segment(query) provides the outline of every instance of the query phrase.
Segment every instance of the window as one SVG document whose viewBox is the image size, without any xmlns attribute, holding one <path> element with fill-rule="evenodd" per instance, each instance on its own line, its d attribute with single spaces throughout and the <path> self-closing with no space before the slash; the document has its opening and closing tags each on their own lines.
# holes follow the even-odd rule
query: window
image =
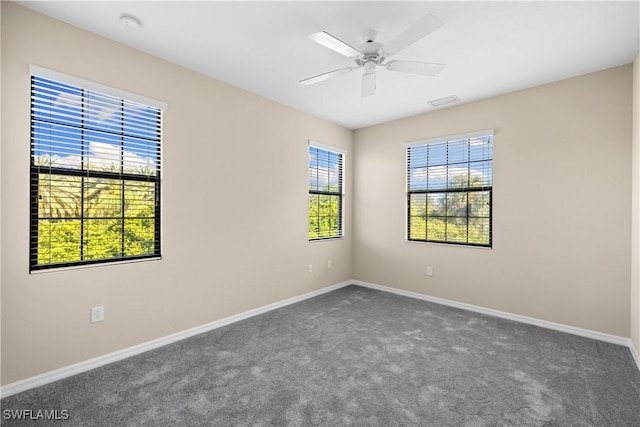
<svg viewBox="0 0 640 427">
<path fill-rule="evenodd" d="M 316 240 L 343 237 L 343 153 L 309 144 L 309 187 L 308 236 L 309 240 Z"/>
<path fill-rule="evenodd" d="M 160 257 L 160 211 L 161 109 L 34 75 L 31 82 L 30 270 Z"/>
<path fill-rule="evenodd" d="M 407 146 L 407 238 L 411 241 L 420 241 L 492 247 L 492 131 L 484 131 L 475 134 L 413 144 Z"/>
</svg>

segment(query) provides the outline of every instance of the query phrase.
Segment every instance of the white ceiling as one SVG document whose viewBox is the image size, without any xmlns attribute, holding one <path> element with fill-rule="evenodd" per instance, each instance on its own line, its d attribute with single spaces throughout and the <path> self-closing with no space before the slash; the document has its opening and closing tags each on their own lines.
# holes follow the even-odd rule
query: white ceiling
<svg viewBox="0 0 640 427">
<path fill-rule="evenodd" d="M 114 1 L 104 2 L 48 1 L 44 2 L 16 1 L 21 5 L 270 99 L 346 127 L 354 129 L 434 110 L 428 101 L 456 94 L 463 103 L 633 62 L 639 47 L 640 10 L 638 1 L 532 2 L 418 2 L 334 2 L 314 2 Z M 435 78 L 378 69 L 377 95 L 365 99 L 360 96 L 361 69 L 308 87 L 300 85 L 299 80 L 353 64 L 349 59 L 310 40 L 310 34 L 324 30 L 355 47 L 363 43 L 366 30 L 377 30 L 379 42 L 388 42 L 427 13 L 435 14 L 444 23 L 442 27 L 391 58 L 447 64 L 443 72 Z M 135 15 L 143 24 L 138 32 L 125 28 L 118 19 L 124 14 Z"/>
</svg>

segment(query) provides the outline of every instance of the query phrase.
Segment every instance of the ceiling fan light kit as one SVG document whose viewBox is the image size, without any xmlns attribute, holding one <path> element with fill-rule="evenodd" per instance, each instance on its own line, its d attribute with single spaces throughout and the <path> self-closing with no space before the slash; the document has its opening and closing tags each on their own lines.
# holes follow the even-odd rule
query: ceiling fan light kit
<svg viewBox="0 0 640 427">
<path fill-rule="evenodd" d="M 390 71 L 409 73 L 428 76 L 436 76 L 444 69 L 445 65 L 441 64 L 415 61 L 393 60 L 385 62 L 387 58 L 399 52 L 439 28 L 443 24 L 438 18 L 431 14 L 427 14 L 386 45 L 375 41 L 377 35 L 374 31 L 370 31 L 365 34 L 366 42 L 356 49 L 328 33 L 323 31 L 309 36 L 313 41 L 347 57 L 354 61 L 356 66 L 342 68 L 325 73 L 302 80 L 298 83 L 305 85 L 314 84 L 362 68 L 364 72 L 362 78 L 362 88 L 361 95 L 365 97 L 374 95 L 376 91 L 376 70 L 379 65 Z"/>
</svg>

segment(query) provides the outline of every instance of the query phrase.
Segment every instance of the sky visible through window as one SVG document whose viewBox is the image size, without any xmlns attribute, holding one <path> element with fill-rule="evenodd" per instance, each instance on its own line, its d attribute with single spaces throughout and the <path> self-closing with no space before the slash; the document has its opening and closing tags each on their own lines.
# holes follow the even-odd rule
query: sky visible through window
<svg viewBox="0 0 640 427">
<path fill-rule="evenodd" d="M 426 144 L 422 146 L 412 146 L 409 167 L 410 174 L 409 185 L 409 190 L 417 190 L 442 189 L 472 185 L 492 185 L 492 162 L 491 158 L 492 144 L 490 140 L 481 137 L 449 142 Z"/>
<path fill-rule="evenodd" d="M 340 183 L 341 154 L 322 149 L 317 147 L 311 146 L 309 150 L 309 186 L 310 190 L 321 191 L 326 191 L 330 189 L 337 190 Z"/>
<path fill-rule="evenodd" d="M 150 127 L 149 122 L 154 123 L 158 112 L 153 108 L 88 91 L 84 91 L 80 88 L 35 77 L 34 89 L 36 97 L 32 110 L 33 154 L 38 165 L 75 169 L 112 170 L 122 168 L 124 173 L 144 171 L 148 175 L 154 175 L 158 162 L 157 144 L 158 134 L 157 127 Z"/>
</svg>

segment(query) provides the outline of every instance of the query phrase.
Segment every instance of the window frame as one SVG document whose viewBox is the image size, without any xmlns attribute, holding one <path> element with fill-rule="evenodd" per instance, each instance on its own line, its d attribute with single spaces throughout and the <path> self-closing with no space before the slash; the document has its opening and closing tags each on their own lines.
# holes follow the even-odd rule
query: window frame
<svg viewBox="0 0 640 427">
<path fill-rule="evenodd" d="M 421 243 L 489 249 L 493 249 L 493 190 L 494 130 L 489 129 L 479 131 L 414 141 L 405 144 L 405 210 L 405 241 L 409 243 Z M 444 188 L 429 190 L 411 190 L 410 150 L 414 147 L 425 146 L 431 144 L 446 144 L 459 141 L 486 137 L 490 138 L 491 150 L 489 158 L 481 160 L 490 162 L 490 185 L 475 187 L 469 186 L 459 188 L 449 187 L 448 182 Z M 474 192 L 488 192 L 488 224 L 489 228 L 488 235 L 488 243 L 473 243 L 468 242 L 469 227 L 468 222 L 469 217 L 468 200 L 467 203 L 466 216 L 461 218 L 467 218 L 467 241 L 452 241 L 446 240 L 428 239 L 425 235 L 425 239 L 411 238 L 411 195 L 420 194 L 443 194 L 445 198 L 451 193 L 462 193 L 469 194 Z M 450 164 L 447 158 L 446 168 L 448 172 Z M 464 162 L 470 168 L 471 160 Z M 445 212 L 445 218 L 450 217 Z M 425 214 L 425 220 L 430 217 Z"/>
<path fill-rule="evenodd" d="M 89 266 L 118 264 L 162 259 L 162 167 L 163 117 L 168 105 L 164 102 L 100 84 L 34 65 L 30 65 L 30 151 L 29 240 L 29 273 L 52 271 L 69 268 L 81 268 Z M 37 145 L 35 133 L 36 126 L 43 126 L 35 121 L 35 100 L 34 89 L 38 87 L 35 78 L 51 80 L 56 84 L 74 87 L 81 90 L 83 103 L 86 97 L 105 96 L 112 101 L 119 101 L 123 109 L 132 102 L 154 110 L 154 122 L 157 127 L 157 139 L 150 140 L 155 154 L 154 166 L 155 174 L 128 172 L 125 168 L 124 152 L 128 135 L 121 131 L 122 139 L 119 148 L 120 156 L 118 172 L 83 167 L 75 168 L 36 164 L 35 159 Z M 85 235 L 79 236 L 79 259 L 70 261 L 39 263 L 39 258 L 40 208 L 39 194 L 43 174 L 52 177 L 79 178 L 81 195 L 88 181 L 95 180 L 112 181 L 121 194 L 121 228 L 119 232 L 122 250 L 119 255 L 105 258 L 82 259 Z M 124 248 L 126 237 L 124 205 L 126 186 L 145 185 L 153 187 L 153 216 L 131 217 L 141 221 L 147 218 L 153 220 L 153 252 L 136 255 L 125 255 Z M 80 221 L 82 230 L 91 219 L 82 201 L 80 212 L 75 220 Z M 97 132 L 99 128 L 86 127 L 84 123 L 78 129 L 82 135 L 86 132 Z M 84 154 L 84 140 L 69 139 L 80 150 Z M 78 118 L 84 121 L 84 114 L 79 114 Z M 118 219 L 115 215 L 104 219 Z M 131 138 L 139 138 L 136 134 L 132 134 Z M 62 126 L 54 121 L 53 125 Z M 59 217 L 50 217 L 54 220 Z"/>
<path fill-rule="evenodd" d="M 345 206 L 344 200 L 345 196 L 345 163 L 346 151 L 340 148 L 320 143 L 309 139 L 307 149 L 307 159 L 311 154 L 311 149 L 314 148 L 328 152 L 339 156 L 339 191 L 334 192 L 330 191 L 312 190 L 311 185 L 307 185 L 309 198 L 313 195 L 324 195 L 338 197 L 338 234 L 334 235 L 314 238 L 310 237 L 311 231 L 309 227 L 310 211 L 310 198 L 307 204 L 307 237 L 309 242 L 314 242 L 341 239 L 344 238 L 345 232 L 344 226 Z M 307 167 L 308 178 L 312 170 L 308 160 Z M 306 180 L 309 184 L 309 179 Z"/>
</svg>

